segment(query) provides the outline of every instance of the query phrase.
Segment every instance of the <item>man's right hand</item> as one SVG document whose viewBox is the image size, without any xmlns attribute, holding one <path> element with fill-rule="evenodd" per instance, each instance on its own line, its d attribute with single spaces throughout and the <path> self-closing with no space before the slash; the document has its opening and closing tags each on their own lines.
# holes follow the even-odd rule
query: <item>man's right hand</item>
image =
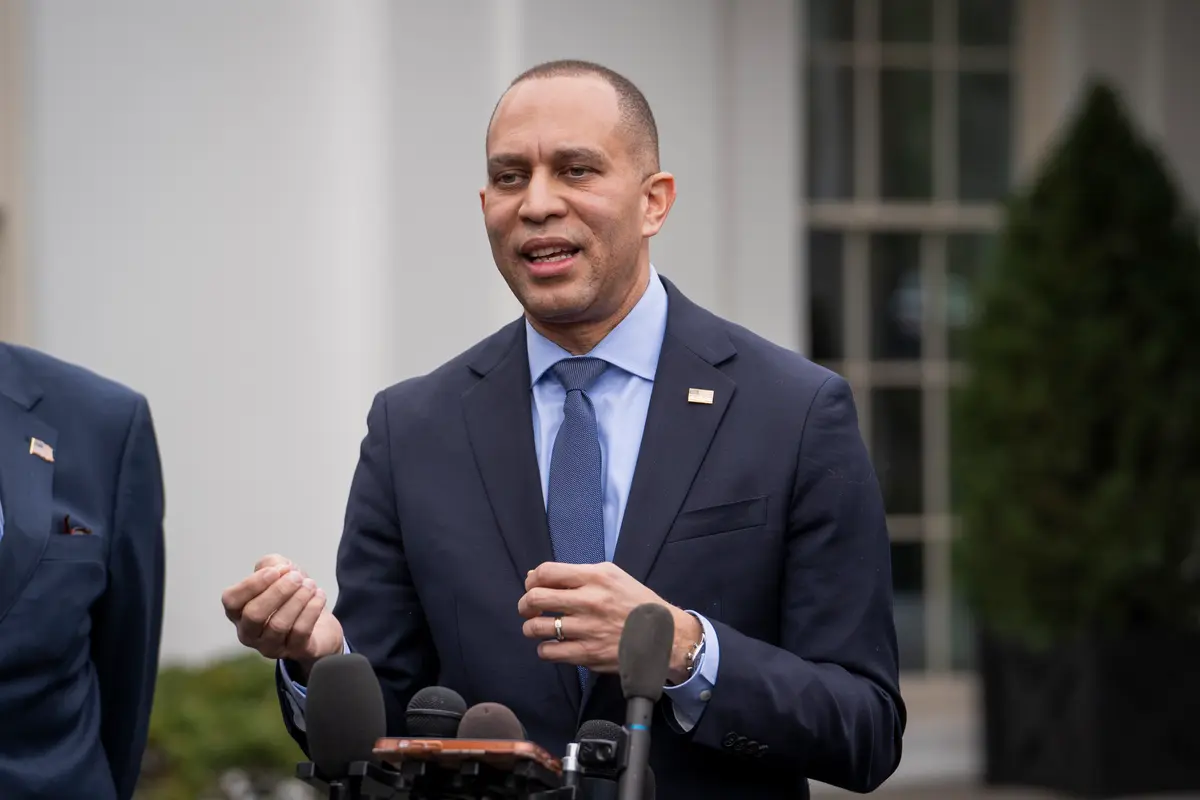
<svg viewBox="0 0 1200 800">
<path fill-rule="evenodd" d="M 293 660 L 302 668 L 305 674 L 320 657 L 343 653 L 344 635 L 340 622 L 327 610 L 325 593 L 292 562 L 280 555 L 272 554 L 259 560 L 252 575 L 222 592 L 222 602 L 227 618 L 237 627 L 239 642 L 268 658 Z"/>
</svg>

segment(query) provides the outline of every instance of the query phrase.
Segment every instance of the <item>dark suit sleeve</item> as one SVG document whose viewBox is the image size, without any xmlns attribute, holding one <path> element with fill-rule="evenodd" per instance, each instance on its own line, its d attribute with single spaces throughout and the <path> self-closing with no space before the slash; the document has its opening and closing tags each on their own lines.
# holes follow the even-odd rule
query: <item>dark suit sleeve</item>
<svg viewBox="0 0 1200 800">
<path fill-rule="evenodd" d="M 720 644 L 720 665 L 713 696 L 693 735 L 696 742 L 717 748 L 751 740 L 760 744 L 761 756 L 747 762 L 747 769 L 776 769 L 858 792 L 872 791 L 893 773 L 899 762 L 906 712 L 899 692 L 897 646 L 892 610 L 890 547 L 880 489 L 858 428 L 857 413 L 847 382 L 834 375 L 818 391 L 806 421 L 798 458 L 785 555 L 780 647 L 753 639 L 713 620 Z"/>
<path fill-rule="evenodd" d="M 437 681 L 438 660 L 405 555 L 396 508 L 389 425 L 384 393 L 376 396 L 367 418 L 367 433 L 361 445 L 359 461 L 352 482 L 337 560 L 338 599 L 333 614 L 341 622 L 348 645 L 371 661 L 382 688 L 386 707 L 388 735 L 399 736 L 404 734 L 404 711 L 414 692 Z M 279 670 L 275 673 L 285 723 L 293 737 L 307 753 L 307 739 L 297 725 Z"/>
<path fill-rule="evenodd" d="M 146 400 L 138 397 L 120 461 L 109 562 L 108 588 L 95 613 L 91 647 L 101 695 L 101 737 L 119 800 L 131 799 L 138 780 L 147 737 L 158 666 L 164 594 L 164 492 L 156 436 Z"/>
</svg>

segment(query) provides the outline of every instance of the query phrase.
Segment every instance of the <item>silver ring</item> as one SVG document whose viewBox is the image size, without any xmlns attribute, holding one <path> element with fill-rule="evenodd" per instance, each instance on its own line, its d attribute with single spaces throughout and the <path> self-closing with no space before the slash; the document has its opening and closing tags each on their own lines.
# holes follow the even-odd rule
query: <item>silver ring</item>
<svg viewBox="0 0 1200 800">
<path fill-rule="evenodd" d="M 562 617 L 556 617 L 554 623 L 556 639 L 560 642 L 564 641 L 565 639 L 562 629 Z"/>
</svg>

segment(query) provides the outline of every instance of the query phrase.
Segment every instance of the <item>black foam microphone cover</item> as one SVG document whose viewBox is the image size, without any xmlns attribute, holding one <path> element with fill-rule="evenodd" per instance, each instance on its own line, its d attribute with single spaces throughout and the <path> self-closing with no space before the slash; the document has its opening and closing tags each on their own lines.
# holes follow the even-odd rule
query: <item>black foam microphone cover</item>
<svg viewBox="0 0 1200 800">
<path fill-rule="evenodd" d="M 455 737 L 461 720 L 467 709 L 467 705 L 461 695 L 449 688 L 438 686 L 430 686 L 417 691 L 408 704 L 406 711 L 406 727 L 408 736 L 419 738 L 434 738 L 443 739 Z"/>
<path fill-rule="evenodd" d="M 313 667 L 308 680 L 305 713 L 305 722 L 309 754 L 318 771 L 329 780 L 345 779 L 351 762 L 372 760 L 375 742 L 386 735 L 386 714 L 381 688 L 370 662 L 361 654 L 352 653 L 327 656 L 318 660 Z"/>
<path fill-rule="evenodd" d="M 621 744 L 625 735 L 623 728 L 610 720 L 595 719 L 584 722 L 577 732 L 576 741 L 595 740 L 612 741 Z M 616 770 L 605 770 L 598 772 L 592 771 L 598 778 L 585 778 L 584 783 L 585 791 L 583 796 L 595 800 L 608 800 L 617 796 L 614 780 L 616 776 Z M 655 800 L 656 788 L 653 769 L 646 765 L 642 796 L 643 800 Z"/>
<path fill-rule="evenodd" d="M 593 739 L 610 740 L 619 742 L 623 734 L 621 726 L 614 722 L 603 719 L 592 719 L 584 722 L 578 730 L 575 741 L 581 741 L 587 739 Z"/>
<path fill-rule="evenodd" d="M 578 762 L 594 774 L 615 778 L 618 771 L 617 760 L 625 738 L 625 733 L 621 726 L 608 720 L 600 719 L 584 721 L 578 730 L 575 741 L 579 744 Z M 590 739 L 593 743 L 597 740 L 615 743 L 616 747 L 606 753 L 607 748 L 589 743 Z M 613 763 L 603 763 L 611 759 Z"/>
<path fill-rule="evenodd" d="M 465 712 L 458 727 L 457 734 L 459 739 L 481 739 L 522 741 L 527 738 L 522 724 L 511 710 L 502 704 L 491 702 L 485 702 L 474 705 Z"/>
<path fill-rule="evenodd" d="M 661 696 L 670 665 L 670 657 L 675 634 L 673 617 L 667 607 L 658 603 L 644 603 L 634 608 L 628 615 L 618 644 L 618 670 L 623 694 L 626 699 L 637 697 L 657 702 Z"/>
</svg>

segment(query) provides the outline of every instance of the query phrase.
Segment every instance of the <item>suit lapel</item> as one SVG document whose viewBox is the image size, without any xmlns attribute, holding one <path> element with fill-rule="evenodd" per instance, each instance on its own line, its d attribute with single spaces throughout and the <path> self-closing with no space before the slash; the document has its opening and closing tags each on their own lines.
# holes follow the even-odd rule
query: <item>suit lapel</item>
<svg viewBox="0 0 1200 800">
<path fill-rule="evenodd" d="M 722 322 L 689 301 L 666 278 L 662 278 L 669 299 L 667 328 L 658 362 L 646 423 L 613 562 L 641 583 L 645 583 L 665 539 L 689 491 L 734 394 L 737 385 L 718 366 L 737 354 Z M 591 674 L 586 707 L 580 710 L 579 723 L 590 717 L 620 719 L 625 705 L 617 677 Z M 712 404 L 688 402 L 689 389 L 712 389 Z"/>
<path fill-rule="evenodd" d="M 664 278 L 669 298 L 668 322 L 633 480 L 613 562 L 637 580 L 644 584 L 673 522 L 684 501 L 734 393 L 736 384 L 716 366 L 737 353 L 723 326 L 716 319 L 686 299 Z M 688 402 L 689 389 L 713 390 L 712 404 Z"/>
<path fill-rule="evenodd" d="M 553 550 L 549 534 L 533 436 L 531 380 L 525 343 L 524 323 L 520 320 L 492 339 L 470 366 L 482 379 L 464 395 L 463 406 L 468 434 L 487 495 L 519 581 L 524 585 L 526 573 L 542 563 L 553 560 Z M 576 710 L 579 706 L 581 693 L 575 667 L 568 665 L 555 665 L 563 689 Z"/>
<path fill-rule="evenodd" d="M 0 622 L 5 617 L 26 585 L 43 551 L 49 534 L 52 516 L 53 465 L 30 452 L 31 438 L 37 438 L 54 449 L 57 435 L 55 430 L 34 416 L 32 409 L 40 397 L 40 392 L 27 377 L 6 346 L 0 345 L 0 496 L 4 517 L 4 534 L 0 542 Z"/>
</svg>

